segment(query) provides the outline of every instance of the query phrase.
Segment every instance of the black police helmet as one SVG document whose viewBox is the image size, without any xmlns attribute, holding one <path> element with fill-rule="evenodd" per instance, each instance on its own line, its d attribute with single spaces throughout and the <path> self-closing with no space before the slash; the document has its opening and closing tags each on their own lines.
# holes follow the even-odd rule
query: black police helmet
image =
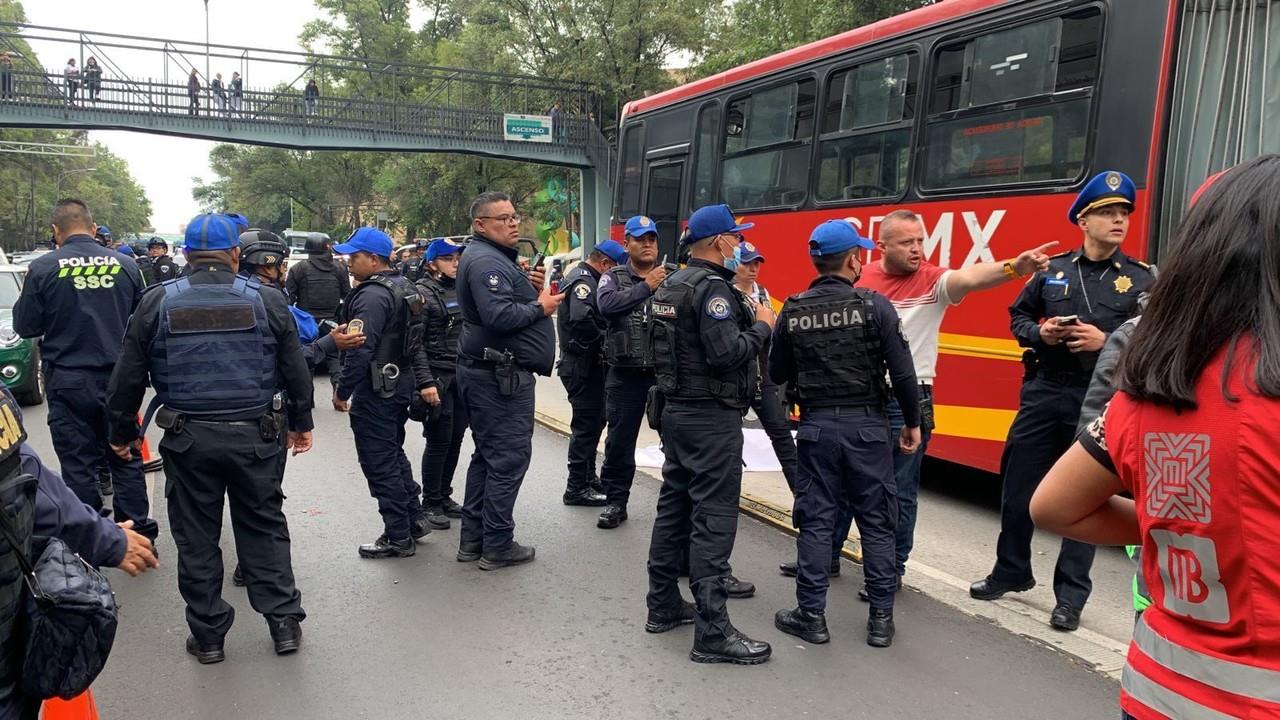
<svg viewBox="0 0 1280 720">
<path fill-rule="evenodd" d="M 168 249 L 168 245 L 166 241 L 160 237 L 152 236 L 147 243 L 147 248 L 158 247 Z"/>
<path fill-rule="evenodd" d="M 269 231 L 252 229 L 239 235 L 242 265 L 263 266 L 281 266 L 290 253 L 289 247 L 275 234 Z"/>
<path fill-rule="evenodd" d="M 304 251 L 310 255 L 322 255 L 333 242 L 325 236 L 319 233 L 313 233 L 305 239 L 304 246 Z"/>
</svg>

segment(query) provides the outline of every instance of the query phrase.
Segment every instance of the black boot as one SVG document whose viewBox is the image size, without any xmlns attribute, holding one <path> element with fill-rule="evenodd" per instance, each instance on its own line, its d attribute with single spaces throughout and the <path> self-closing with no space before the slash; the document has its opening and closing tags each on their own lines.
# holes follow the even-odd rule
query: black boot
<svg viewBox="0 0 1280 720">
<path fill-rule="evenodd" d="M 650 633 L 663 633 L 682 625 L 692 624 L 695 620 L 696 614 L 695 606 L 691 603 L 682 601 L 678 607 L 664 610 L 649 610 L 645 630 Z"/>
<path fill-rule="evenodd" d="M 374 542 L 360 546 L 358 550 L 360 557 L 370 559 L 395 558 L 412 557 L 416 552 L 415 541 L 412 537 L 401 540 L 390 540 L 385 535 L 381 535 Z"/>
<path fill-rule="evenodd" d="M 809 611 L 802 608 L 779 610 L 775 616 L 775 627 L 784 632 L 802 639 L 809 643 L 822 644 L 829 642 L 830 637 L 825 618 L 825 613 Z"/>
<path fill-rule="evenodd" d="M 474 562 L 480 560 L 482 556 L 482 543 L 478 542 L 461 542 L 456 556 L 457 562 Z"/>
<path fill-rule="evenodd" d="M 589 487 L 586 487 L 580 490 L 566 491 L 562 497 L 563 505 L 570 506 L 603 507 L 607 502 L 607 496 L 596 492 Z"/>
<path fill-rule="evenodd" d="M 443 505 L 425 505 L 424 510 L 427 523 L 430 528 L 443 530 L 451 527 L 450 517 L 446 515 Z"/>
<path fill-rule="evenodd" d="M 1010 582 L 997 579 L 993 575 L 989 575 L 982 580 L 972 583 L 970 589 L 970 596 L 975 599 L 988 601 L 997 599 L 1009 592 L 1022 592 L 1032 589 L 1035 585 L 1034 578 L 1019 582 Z"/>
<path fill-rule="evenodd" d="M 514 541 L 506 551 L 494 554 L 484 553 L 479 564 L 481 570 L 492 570 L 527 563 L 534 559 L 536 552 L 536 548 L 523 546 Z"/>
<path fill-rule="evenodd" d="M 742 581 L 731 574 L 722 577 L 721 581 L 729 598 L 742 599 L 753 597 L 756 590 L 754 584 L 748 581 Z"/>
<path fill-rule="evenodd" d="M 798 563 L 793 561 L 785 562 L 779 564 L 779 570 L 782 575 L 788 577 L 796 577 L 798 574 Z M 834 560 L 830 566 L 829 573 L 829 577 L 839 577 L 841 572 L 840 564 L 838 560 Z"/>
<path fill-rule="evenodd" d="M 1081 611 L 1074 608 L 1064 603 L 1058 602 L 1052 612 L 1050 618 L 1050 625 L 1054 628 L 1066 632 L 1076 631 L 1079 627 Z"/>
<path fill-rule="evenodd" d="M 616 528 L 628 518 L 625 506 L 614 504 L 610 504 L 599 517 L 597 523 L 597 527 L 603 529 L 612 529 Z"/>
<path fill-rule="evenodd" d="M 450 498 L 446 496 L 442 504 L 443 505 L 444 513 L 447 517 L 457 519 L 462 518 L 462 507 Z"/>
<path fill-rule="evenodd" d="M 419 540 L 430 534 L 431 528 L 429 521 L 425 513 L 411 522 L 411 535 L 414 540 Z"/>
<path fill-rule="evenodd" d="M 292 617 L 278 618 L 267 617 L 267 622 L 274 645 L 275 654 L 280 655 L 292 653 L 299 649 L 302 635 L 300 624 L 298 620 Z"/>
<path fill-rule="evenodd" d="M 766 642 L 754 640 L 735 630 L 726 637 L 716 641 L 696 641 L 690 655 L 692 661 L 700 663 L 727 663 L 745 665 L 760 664 L 767 661 L 771 655 L 771 646 Z"/>
<path fill-rule="evenodd" d="M 870 612 L 867 628 L 867 644 L 873 647 L 886 648 L 891 645 L 895 634 L 895 629 L 892 610 L 880 610 L 872 608 Z"/>
<path fill-rule="evenodd" d="M 195 657 L 200 664 L 210 664 L 219 663 L 225 660 L 225 655 L 222 642 L 207 644 L 202 644 L 198 642 L 194 636 L 188 636 L 185 643 L 186 651 Z"/>
</svg>

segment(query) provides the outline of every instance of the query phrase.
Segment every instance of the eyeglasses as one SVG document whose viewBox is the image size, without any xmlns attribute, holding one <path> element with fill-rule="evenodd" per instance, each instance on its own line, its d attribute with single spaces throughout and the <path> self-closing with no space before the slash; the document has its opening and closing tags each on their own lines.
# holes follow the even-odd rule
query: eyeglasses
<svg viewBox="0 0 1280 720">
<path fill-rule="evenodd" d="M 504 214 L 497 216 L 477 216 L 476 219 L 484 219 L 495 220 L 501 223 L 508 224 L 519 224 L 522 220 L 522 216 L 519 214 Z"/>
</svg>

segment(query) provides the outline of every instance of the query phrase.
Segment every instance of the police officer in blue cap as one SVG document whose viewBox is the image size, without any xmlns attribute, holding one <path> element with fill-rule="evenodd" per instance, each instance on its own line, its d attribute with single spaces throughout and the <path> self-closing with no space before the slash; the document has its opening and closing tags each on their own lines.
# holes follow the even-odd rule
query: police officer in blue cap
<svg viewBox="0 0 1280 720">
<path fill-rule="evenodd" d="M 387 234 L 373 227 L 362 227 L 333 251 L 350 256 L 350 270 L 359 283 L 344 301 L 343 316 L 350 331 L 365 334 L 364 346 L 344 352 L 336 396 L 343 404 L 355 399 L 349 413 L 358 459 L 385 525 L 382 533 L 372 542 L 359 546 L 358 553 L 362 558 L 404 558 L 416 554 L 415 541 L 430 533 L 419 499 L 419 489 L 403 447 L 409 405 L 414 392 L 422 389 L 413 374 L 414 355 L 420 352 L 420 315 L 422 302 L 416 287 L 391 267 L 392 241 Z"/>
<path fill-rule="evenodd" d="M 290 448 L 297 455 L 312 446 L 312 383 L 298 340 L 296 325 L 281 294 L 237 273 L 241 255 L 235 224 L 223 215 L 203 214 L 192 219 L 185 230 L 185 252 L 193 274 L 167 282 L 146 295 L 128 326 L 123 353 L 107 388 L 113 449 L 120 458 L 132 458 L 141 434 L 134 420 L 149 380 L 157 395 L 147 414 L 166 432 L 158 447 L 165 462 L 169 521 L 178 551 L 178 582 L 191 632 L 185 647 L 202 665 L 225 660 L 223 645 L 236 613 L 221 595 L 224 568 L 220 546 L 224 494 L 229 500 L 231 521 L 252 607 L 265 616 L 277 655 L 298 650 L 304 613 L 293 576 L 287 520 L 283 514 L 279 454 Z"/>
<path fill-rule="evenodd" d="M 652 295 L 669 272 L 658 257 L 658 232 L 656 222 L 645 216 L 634 216 L 624 224 L 624 239 L 629 261 L 610 270 L 600 278 L 597 302 L 598 311 L 609 324 L 603 343 L 608 369 L 605 387 L 607 431 L 604 458 L 600 472 L 600 480 L 609 503 L 598 519 L 597 526 L 603 529 L 614 529 L 627 519 L 627 506 L 635 473 L 635 446 L 650 390 L 654 383 L 653 359 L 649 353 L 648 342 Z"/>
<path fill-rule="evenodd" d="M 681 242 L 689 246 L 690 264 L 665 279 L 653 297 L 652 354 L 663 408 L 660 425 L 665 460 L 648 562 L 649 582 L 647 632 L 663 632 L 694 621 L 695 638 L 690 656 L 694 662 L 748 664 L 764 663 L 771 655 L 769 643 L 753 640 L 736 629 L 728 619 L 726 582 L 737 528 L 742 469 L 742 419 L 759 386 L 758 355 L 774 324 L 775 316 L 768 304 L 751 305 L 733 285 L 734 273 L 726 267 L 751 224 L 738 224 L 727 205 L 714 205 L 694 211 Z M 690 585 L 696 607 L 682 600 L 677 583 L 686 546 L 688 550 Z"/>
<path fill-rule="evenodd" d="M 860 530 L 866 586 L 871 604 L 866 643 L 876 647 L 889 647 L 894 636 L 893 605 L 898 578 L 895 566 L 895 531 L 898 514 L 891 443 L 897 443 L 905 453 L 915 452 L 921 441 L 918 389 L 912 358 L 897 313 L 888 299 L 867 289 L 853 287 L 863 271 L 860 252 L 876 247 L 847 220 L 829 220 L 816 227 L 809 239 L 809 255 L 819 275 L 805 291 L 787 299 L 778 318 L 768 368 L 774 382 L 787 384 L 788 399 L 799 406 L 801 415 L 797 436 L 798 460 L 793 514 L 798 527 L 797 608 L 778 611 L 775 617 L 776 628 L 812 643 L 827 643 L 830 637 L 825 618 L 832 538 L 842 513 L 851 512 Z M 890 390 L 884 379 L 890 378 L 893 394 L 904 411 L 904 427 L 898 438 L 891 437 L 886 408 Z"/>
<path fill-rule="evenodd" d="M 1009 432 L 1001 462 L 1003 480 L 1001 530 L 997 545 L 997 562 L 989 575 L 971 585 L 970 595 L 979 600 L 994 600 L 1007 593 L 1029 591 L 1035 584 L 1031 559 L 1031 543 L 1034 526 L 1029 513 L 1029 500 L 1047 471 L 1074 441 L 1076 425 L 1096 360 L 1109 334 L 1137 312 L 1139 298 L 1155 280 L 1150 266 L 1130 258 L 1119 250 L 1128 232 L 1136 191 L 1131 179 L 1119 171 L 1105 171 L 1090 179 L 1070 208 L 1067 219 L 1083 233 L 1081 248 L 1051 257 L 1049 268 L 1032 275 L 1010 309 L 1012 334 L 1024 348 L 1025 373 L 1019 410 Z M 1064 538 L 1054 574 L 1055 607 L 1050 616 L 1050 626 L 1063 631 L 1075 631 L 1092 586 L 1089 576 L 1095 547 Z"/>
<path fill-rule="evenodd" d="M 23 337 L 41 337 L 42 367 L 47 389 L 49 427 L 64 479 L 82 501 L 98 510 L 104 507 L 99 489 L 99 468 L 107 467 L 114 484 L 113 510 L 117 522 L 132 520 L 137 531 L 154 540 L 159 530 L 149 515 L 149 500 L 140 460 L 121 460 L 110 450 L 105 389 L 113 367 L 118 363 L 126 326 L 146 289 L 134 260 L 99 245 L 94 238 L 96 228 L 89 209 L 78 199 L 59 200 L 52 212 L 52 230 L 57 249 L 34 260 L 13 313 L 14 330 Z"/>
<path fill-rule="evenodd" d="M 458 301 L 456 279 L 459 261 L 464 246 L 443 238 L 435 238 L 426 249 L 417 286 L 424 300 L 422 341 L 426 362 L 415 363 L 419 384 L 423 388 L 414 402 L 422 405 L 423 434 L 425 441 L 422 463 L 423 504 L 429 525 L 437 529 L 447 529 L 451 526 L 450 518 L 461 518 L 461 506 L 452 499 L 452 483 L 458 462 L 463 438 L 468 425 L 468 416 L 458 394 L 457 371 L 457 349 L 462 327 L 461 309 Z"/>
<path fill-rule="evenodd" d="M 112 246 L 112 234 L 108 226 L 104 225 L 98 225 L 94 236 L 98 243 L 104 247 L 109 248 Z"/>
<path fill-rule="evenodd" d="M 458 296 L 464 323 L 458 349 L 458 378 L 460 394 L 469 415 L 475 448 L 467 473 L 458 562 L 480 561 L 480 568 L 487 571 L 533 561 L 536 549 L 514 541 L 514 506 L 531 458 L 534 417 L 534 374 L 549 376 L 554 364 L 554 332 L 550 318 L 565 296 L 545 289 L 543 269 L 533 267 L 527 275 L 521 268 L 516 249 L 521 218 L 507 194 L 487 191 L 473 200 L 470 209 L 473 233 L 458 270 Z"/>
<path fill-rule="evenodd" d="M 560 289 L 565 293 L 565 300 L 556 312 L 560 346 L 560 360 L 557 370 L 572 409 L 568 455 L 568 481 L 562 500 L 565 505 L 588 506 L 603 506 L 608 498 L 594 488 L 600 484 L 596 470 L 596 455 L 600 436 L 605 426 L 605 367 L 602 343 L 606 322 L 596 307 L 597 286 L 602 275 L 628 262 L 628 255 L 622 245 L 608 238 L 595 246 L 585 259 L 569 270 L 562 279 Z"/>
</svg>

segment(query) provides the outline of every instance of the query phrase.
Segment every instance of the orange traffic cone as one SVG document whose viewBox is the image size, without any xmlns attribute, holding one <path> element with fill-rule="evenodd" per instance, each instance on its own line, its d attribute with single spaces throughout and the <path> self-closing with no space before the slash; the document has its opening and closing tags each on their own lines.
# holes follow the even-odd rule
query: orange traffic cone
<svg viewBox="0 0 1280 720">
<path fill-rule="evenodd" d="M 44 701 L 42 708 L 41 720 L 100 720 L 91 691 L 87 691 L 71 700 L 63 700 L 56 698 Z"/>
<path fill-rule="evenodd" d="M 141 443 L 140 448 L 144 472 L 153 472 L 162 469 L 163 465 L 162 459 L 153 456 L 150 450 L 148 441 L 145 434 L 140 437 Z M 141 424 L 141 415 L 138 420 L 140 426 Z"/>
</svg>

